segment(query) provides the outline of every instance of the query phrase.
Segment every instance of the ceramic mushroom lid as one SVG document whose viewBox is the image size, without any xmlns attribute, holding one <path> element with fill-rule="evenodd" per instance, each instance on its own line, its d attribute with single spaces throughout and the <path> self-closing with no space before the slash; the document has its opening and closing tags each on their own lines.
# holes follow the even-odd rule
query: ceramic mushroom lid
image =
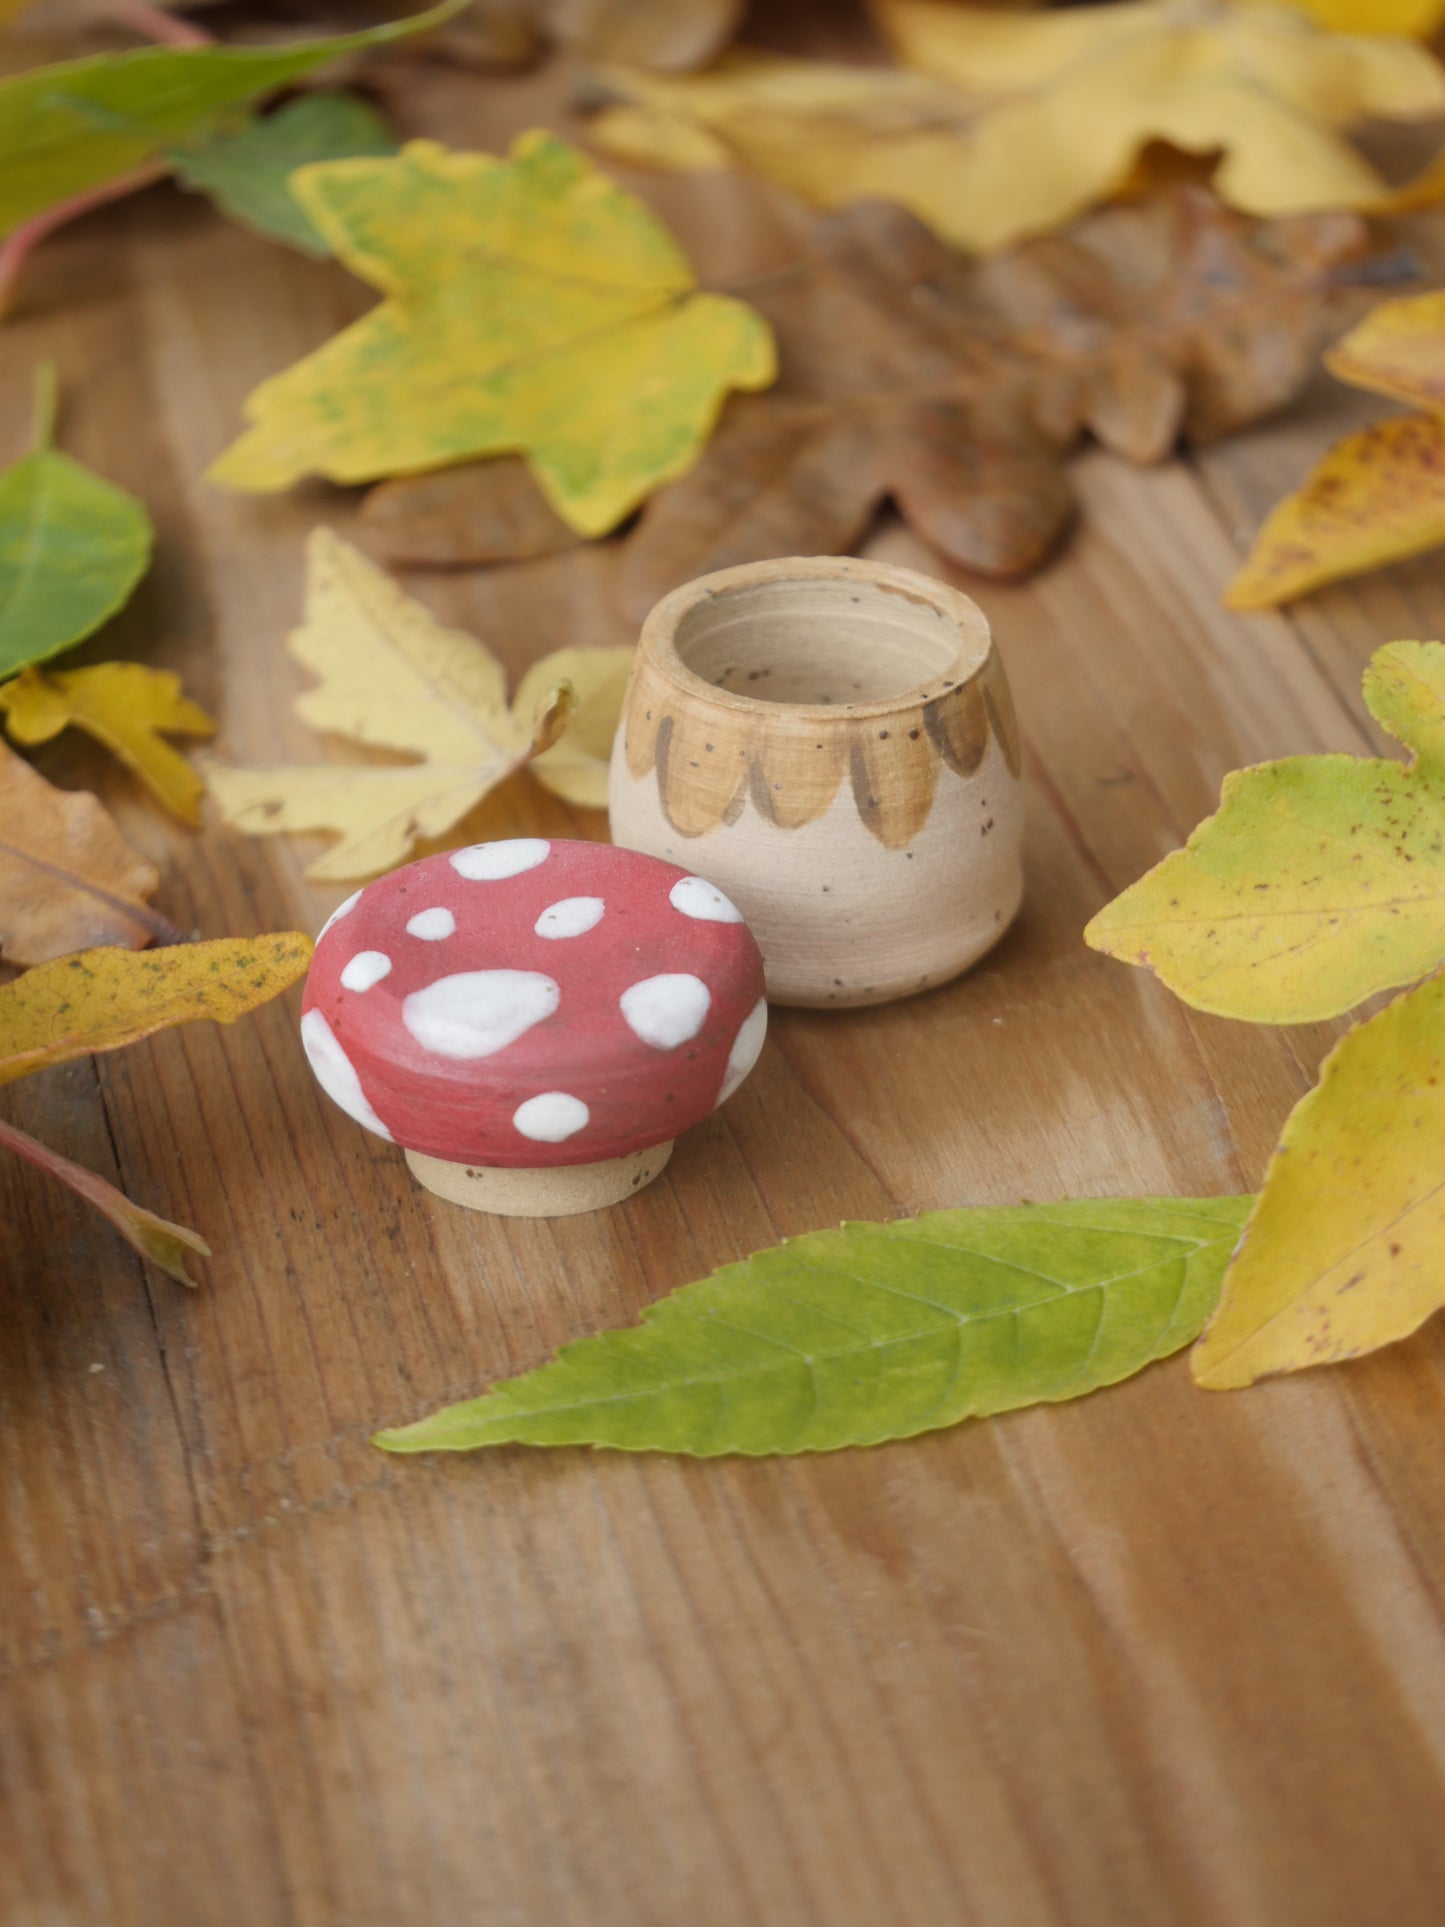
<svg viewBox="0 0 1445 1927">
<path fill-rule="evenodd" d="M 728 1097 L 756 1062 L 766 1027 L 762 964 L 756 943 L 731 902 L 704 880 L 640 852 L 586 842 L 523 839 L 480 844 L 413 863 L 372 882 L 340 906 L 321 933 L 306 983 L 301 1028 L 307 1055 L 323 1088 L 355 1121 L 423 1156 L 461 1165 L 536 1167 L 596 1164 L 667 1142 Z"/>
</svg>

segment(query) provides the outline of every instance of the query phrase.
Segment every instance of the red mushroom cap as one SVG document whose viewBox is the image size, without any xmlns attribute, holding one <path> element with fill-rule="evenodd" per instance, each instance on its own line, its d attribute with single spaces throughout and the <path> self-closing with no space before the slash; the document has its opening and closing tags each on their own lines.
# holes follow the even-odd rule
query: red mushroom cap
<svg viewBox="0 0 1445 1927">
<path fill-rule="evenodd" d="M 355 1120 L 411 1150 L 454 1163 L 534 1168 L 600 1162 L 666 1142 L 710 1112 L 743 1080 L 757 1058 L 767 1024 L 762 961 L 754 938 L 729 900 L 707 882 L 643 853 L 593 843 L 520 839 L 482 844 L 414 862 L 371 883 L 338 908 L 321 933 L 306 982 L 300 1031 L 321 1086 Z"/>
</svg>

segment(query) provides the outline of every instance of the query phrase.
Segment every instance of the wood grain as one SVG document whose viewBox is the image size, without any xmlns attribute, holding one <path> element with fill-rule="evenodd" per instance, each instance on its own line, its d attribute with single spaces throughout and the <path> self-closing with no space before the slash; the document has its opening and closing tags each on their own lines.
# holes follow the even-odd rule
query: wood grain
<svg viewBox="0 0 1445 1927">
<path fill-rule="evenodd" d="M 199 1027 L 13 1086 L 5 1113 L 214 1243 L 198 1293 L 146 1274 L 100 1222 L 28 1169 L 6 1166 L 0 1282 L 1 1918 L 17 1927 L 488 1922 L 490 1927 L 1033 1927 L 1033 1923 L 1347 1927 L 1439 1919 L 1445 1758 L 1445 1331 L 1436 1326 L 1375 1359 L 1234 1395 L 1201 1395 L 1176 1360 L 1108 1393 L 865 1453 L 741 1464 L 515 1450 L 437 1464 L 385 1460 L 366 1436 L 541 1361 L 557 1343 L 627 1320 L 662 1292 L 778 1237 L 857 1217 L 1034 1196 L 1247 1189 L 1337 1027 L 1262 1032 L 1193 1015 L 1152 982 L 1083 949 L 1083 922 L 1208 811 L 1227 768 L 1274 752 L 1369 745 L 1358 672 L 1379 641 L 1445 630 L 1438 558 L 1328 591 L 1285 616 L 1229 617 L 1217 599 L 1262 509 L 1357 408 L 1326 383 L 1288 421 L 1147 475 L 1098 456 L 1079 465 L 1086 525 L 1055 566 L 1025 588 L 979 586 L 1019 701 L 1030 806 L 1029 901 L 1018 927 L 978 970 L 933 996 L 851 1015 L 780 1011 L 756 1075 L 635 1202 L 591 1220 L 493 1222 L 436 1201 L 316 1091 L 295 1040 L 296 993 L 231 1032 Z M 225 497 L 198 477 L 235 430 L 245 392 L 367 305 L 343 272 L 274 249 L 164 189 L 84 223 L 38 256 L 0 368 L 0 448 L 18 447 L 34 359 L 60 358 L 66 449 L 146 496 L 160 528 L 157 567 L 129 610 L 75 661 L 121 654 L 174 669 L 221 720 L 227 761 L 313 756 L 283 638 L 300 611 L 303 536 L 320 520 L 350 530 L 355 497 L 314 487 L 274 501 Z M 61 741 L 35 758 L 53 780 L 96 788 L 165 875 L 157 905 L 208 935 L 319 924 L 337 898 L 302 881 L 310 845 L 172 828 L 97 751 Z M 622 641 L 608 547 L 507 570 L 408 579 L 442 619 L 476 625 L 514 670 L 561 643 Z M 788 210 L 754 185 L 662 179 L 640 183 L 717 279 L 773 264 L 786 244 Z M 554 75 L 496 82 L 409 65 L 388 90 L 410 127 L 489 147 L 556 107 Z M 523 782 L 476 814 L 474 833 L 600 831 Z M 917 541 L 885 524 L 867 552 L 928 569 Z"/>
</svg>

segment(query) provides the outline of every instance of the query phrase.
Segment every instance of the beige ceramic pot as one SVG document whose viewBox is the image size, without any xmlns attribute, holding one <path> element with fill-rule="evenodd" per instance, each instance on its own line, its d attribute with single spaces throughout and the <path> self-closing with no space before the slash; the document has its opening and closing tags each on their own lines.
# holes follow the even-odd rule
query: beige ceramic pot
<svg viewBox="0 0 1445 1927">
<path fill-rule="evenodd" d="M 685 866 L 728 893 L 749 923 L 763 952 L 769 999 L 786 1004 L 834 1008 L 879 1003 L 942 983 L 975 962 L 1007 929 L 1021 898 L 1019 745 L 1007 681 L 985 618 L 969 597 L 913 571 L 849 558 L 818 557 L 745 565 L 700 578 L 674 591 L 653 609 L 643 629 L 611 764 L 610 811 L 614 841 Z"/>
</svg>

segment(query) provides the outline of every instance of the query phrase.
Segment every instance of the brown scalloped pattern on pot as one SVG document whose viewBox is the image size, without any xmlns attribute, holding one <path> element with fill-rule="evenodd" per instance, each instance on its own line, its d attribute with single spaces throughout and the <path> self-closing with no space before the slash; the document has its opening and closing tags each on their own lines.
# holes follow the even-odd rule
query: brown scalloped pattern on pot
<svg viewBox="0 0 1445 1927">
<path fill-rule="evenodd" d="M 655 768 L 660 802 L 669 825 L 685 837 L 698 837 L 736 821 L 749 799 L 758 813 L 785 830 L 799 828 L 827 812 L 846 774 L 861 821 L 886 849 L 905 849 L 929 818 L 937 785 L 946 770 L 966 779 L 978 771 L 991 737 L 998 743 L 1012 777 L 1020 775 L 1021 749 L 1011 693 L 996 650 L 991 649 L 978 671 L 965 682 L 921 690 L 916 704 L 882 715 L 859 715 L 847 729 L 815 733 L 806 719 L 784 706 L 680 707 L 671 679 L 639 653 L 627 706 L 625 749 L 629 773 L 638 780 Z M 848 717 L 850 705 L 838 705 L 836 718 Z"/>
</svg>

